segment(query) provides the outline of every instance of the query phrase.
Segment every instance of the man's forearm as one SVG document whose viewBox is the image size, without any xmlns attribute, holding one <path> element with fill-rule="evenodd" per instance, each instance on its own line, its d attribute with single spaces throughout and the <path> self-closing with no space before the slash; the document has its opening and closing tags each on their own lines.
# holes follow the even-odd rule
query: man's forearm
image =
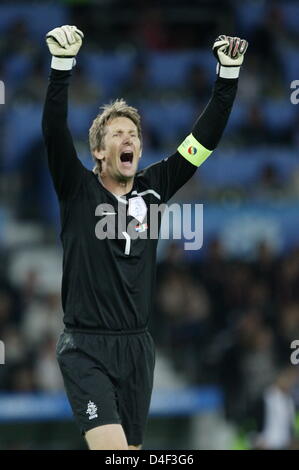
<svg viewBox="0 0 299 470">
<path fill-rule="evenodd" d="M 217 146 L 221 138 L 229 118 L 236 94 L 238 79 L 233 79 L 217 78 L 214 88 L 212 97 L 211 98 L 205 109 L 197 120 L 192 130 L 192 134 L 199 143 L 207 149 L 214 150 Z"/>
<path fill-rule="evenodd" d="M 43 118 L 43 129 L 45 137 L 51 130 L 54 132 L 59 128 L 67 126 L 68 93 L 68 88 L 71 75 L 71 71 L 60 71 L 51 69 L 49 85 L 48 87 L 44 109 Z"/>
<path fill-rule="evenodd" d="M 51 69 L 50 77 L 44 109 L 43 118 L 43 129 L 46 133 L 52 128 L 54 129 L 61 126 L 66 126 L 67 119 L 68 97 L 68 89 L 71 73 L 71 71 L 59 71 Z"/>
<path fill-rule="evenodd" d="M 192 164 L 198 167 L 205 161 L 217 146 L 220 140 L 229 118 L 234 100 L 236 95 L 238 79 L 226 79 L 218 77 L 216 81 L 211 99 L 193 127 L 192 132 L 186 138 L 178 148 L 179 153 Z"/>
<path fill-rule="evenodd" d="M 187 160 L 198 168 L 205 161 L 217 146 L 220 140 L 228 120 L 236 94 L 238 79 L 241 67 L 248 44 L 247 41 L 239 38 L 222 35 L 215 40 L 213 47 L 213 52 L 217 60 L 217 78 L 211 99 L 205 109 L 196 122 L 191 132 L 178 148 L 178 152 Z"/>
</svg>

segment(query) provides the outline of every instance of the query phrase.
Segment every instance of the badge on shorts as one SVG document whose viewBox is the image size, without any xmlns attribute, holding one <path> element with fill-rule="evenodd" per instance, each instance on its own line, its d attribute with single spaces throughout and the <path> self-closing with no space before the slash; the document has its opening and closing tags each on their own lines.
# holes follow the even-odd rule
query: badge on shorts
<svg viewBox="0 0 299 470">
<path fill-rule="evenodd" d="M 138 222 L 142 223 L 146 215 L 147 211 L 147 207 L 142 197 L 141 196 L 137 196 L 129 199 L 128 215 L 129 215 L 135 218 Z"/>
</svg>

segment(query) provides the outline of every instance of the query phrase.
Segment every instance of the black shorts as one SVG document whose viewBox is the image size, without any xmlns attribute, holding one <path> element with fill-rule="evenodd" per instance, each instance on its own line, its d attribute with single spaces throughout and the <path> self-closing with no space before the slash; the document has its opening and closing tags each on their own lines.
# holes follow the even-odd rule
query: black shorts
<svg viewBox="0 0 299 470">
<path fill-rule="evenodd" d="M 82 434 L 93 428 L 101 425 L 118 423 L 122 425 L 129 445 L 137 445 L 142 444 L 147 420 L 153 384 L 153 376 L 155 360 L 155 350 L 152 338 L 148 331 L 135 331 L 100 333 L 91 333 L 66 330 L 61 335 L 56 347 L 57 358 L 63 378 L 66 391 L 74 416 Z"/>
</svg>

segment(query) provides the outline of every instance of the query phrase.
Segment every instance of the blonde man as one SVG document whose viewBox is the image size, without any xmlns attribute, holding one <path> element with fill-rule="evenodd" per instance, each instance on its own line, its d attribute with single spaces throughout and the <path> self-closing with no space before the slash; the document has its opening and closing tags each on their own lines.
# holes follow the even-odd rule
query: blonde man
<svg viewBox="0 0 299 470">
<path fill-rule="evenodd" d="M 189 134 L 173 155 L 139 172 L 137 170 L 142 151 L 142 138 L 139 112 L 120 99 L 105 107 L 92 124 L 89 134 L 91 152 L 95 162 L 94 171 L 88 171 L 78 159 L 67 124 L 68 88 L 76 56 L 82 44 L 83 34 L 76 26 L 62 26 L 47 33 L 47 44 L 52 55 L 51 74 L 43 115 L 43 130 L 48 156 L 49 166 L 60 205 L 62 230 L 61 236 L 64 252 L 62 290 L 65 329 L 57 344 L 57 356 L 64 380 L 66 391 L 77 423 L 90 449 L 140 449 L 143 442 L 152 389 L 155 358 L 154 343 L 147 329 L 154 294 L 157 239 L 146 236 L 153 221 L 149 216 L 151 205 L 165 203 L 186 183 L 218 144 L 228 119 L 236 93 L 239 72 L 247 46 L 246 41 L 226 36 L 219 36 L 212 47 L 217 60 L 217 79 L 211 100 Z"/>
</svg>

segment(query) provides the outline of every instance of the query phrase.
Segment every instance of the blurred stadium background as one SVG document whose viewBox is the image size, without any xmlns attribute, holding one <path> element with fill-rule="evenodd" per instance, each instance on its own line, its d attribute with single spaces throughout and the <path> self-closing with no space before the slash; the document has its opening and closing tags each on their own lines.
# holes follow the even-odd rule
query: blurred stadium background
<svg viewBox="0 0 299 470">
<path fill-rule="evenodd" d="M 5 104 L 0 107 L 0 338 L 5 344 L 5 365 L 0 365 L 0 449 L 84 449 L 85 445 L 70 415 L 55 357 L 55 344 L 62 328 L 60 298 L 61 262 L 58 207 L 47 167 L 40 124 L 50 62 L 44 39 L 46 31 L 63 24 L 76 24 L 86 35 L 73 77 L 69 109 L 69 122 L 80 157 L 87 167 L 92 167 L 87 138 L 89 126 L 100 105 L 121 96 L 140 109 L 143 119 L 144 143 L 143 167 L 169 155 L 189 132 L 192 124 L 209 99 L 215 75 L 215 61 L 210 47 L 217 35 L 223 33 L 248 39 L 249 46 L 241 76 L 238 94 L 227 129 L 219 147 L 188 184 L 175 196 L 176 203 L 204 203 L 204 245 L 200 251 L 184 251 L 181 243 L 163 241 L 159 248 L 158 282 L 151 328 L 157 347 L 155 386 L 145 448 L 168 449 L 235 449 L 256 447 L 255 437 L 261 429 L 261 411 L 267 392 L 285 370 L 286 395 L 298 410 L 299 402 L 298 370 L 295 366 L 289 371 L 292 340 L 299 340 L 299 158 L 299 106 L 291 103 L 291 82 L 299 79 L 299 1 L 217 1 L 165 0 L 160 2 L 136 0 L 61 1 L 59 2 L 0 2 L 0 79 L 5 83 Z M 294 438 L 286 441 L 285 447 L 297 448 L 299 418 L 297 414 Z"/>
</svg>

